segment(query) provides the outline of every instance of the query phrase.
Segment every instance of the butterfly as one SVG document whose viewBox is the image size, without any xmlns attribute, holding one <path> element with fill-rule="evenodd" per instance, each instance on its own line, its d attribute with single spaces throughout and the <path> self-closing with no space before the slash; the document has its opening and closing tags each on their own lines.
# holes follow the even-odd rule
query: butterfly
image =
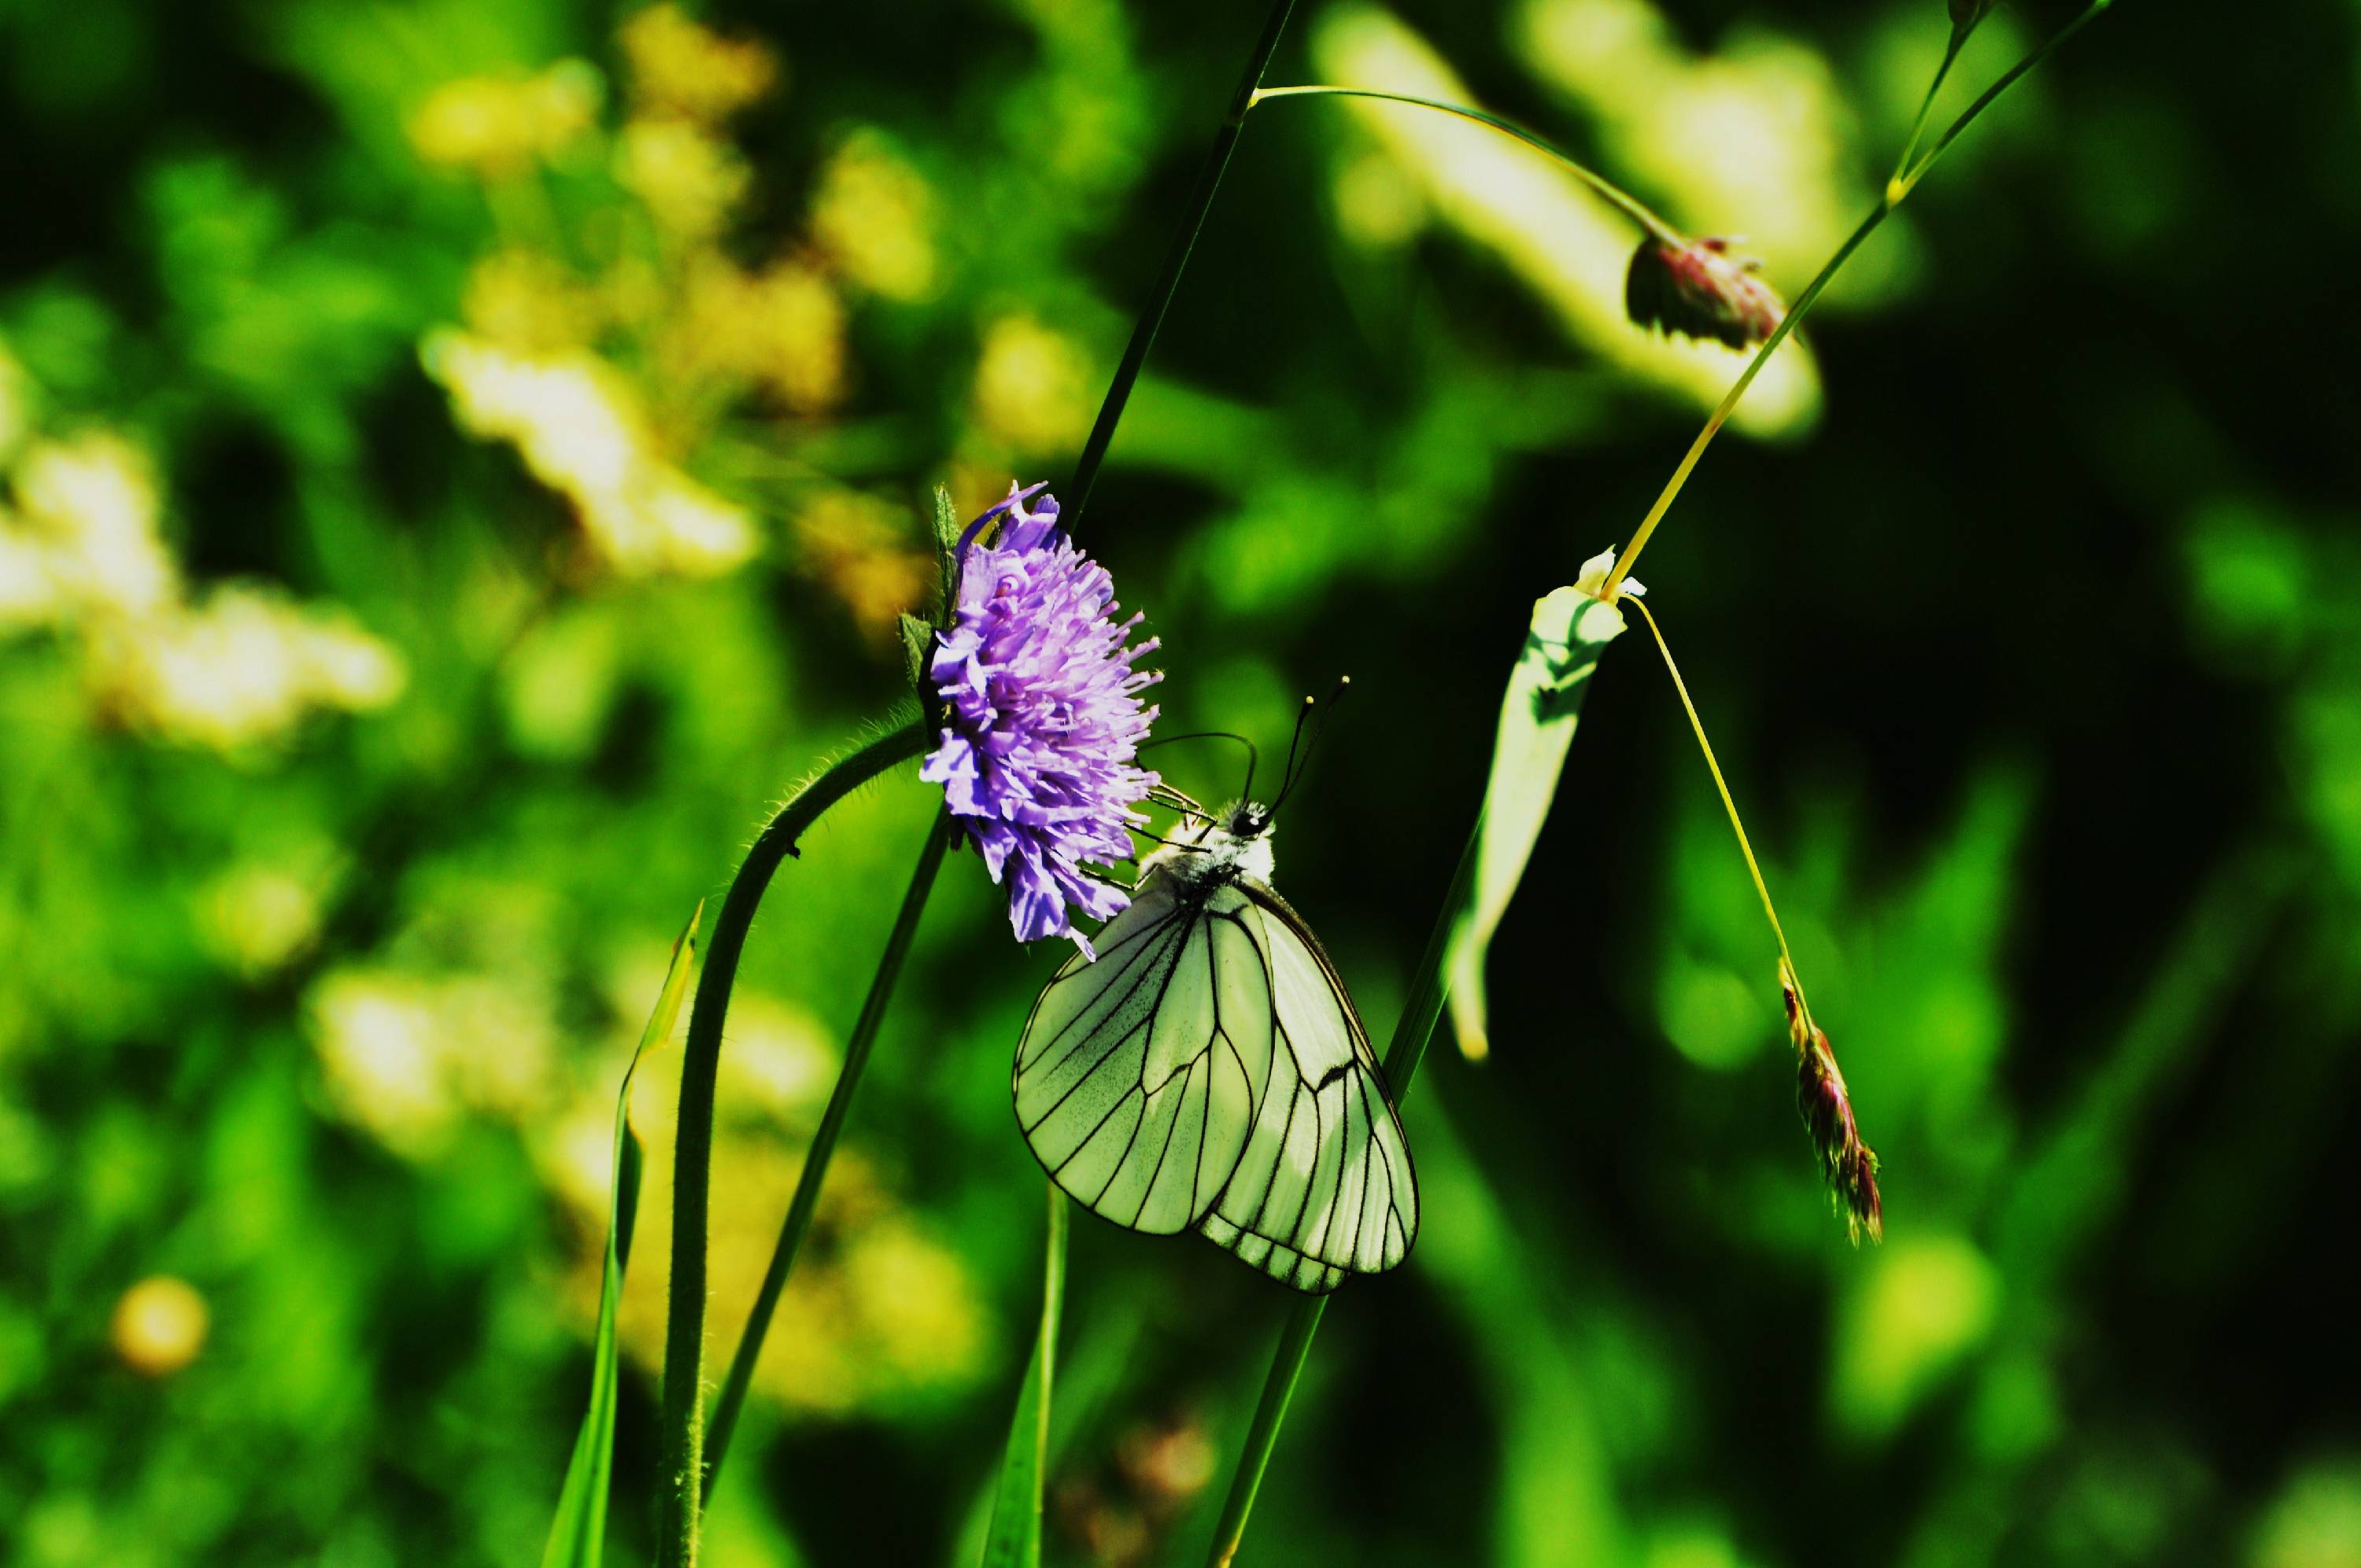
<svg viewBox="0 0 2361 1568">
<path fill-rule="evenodd" d="M 1350 1273 L 1378 1273 L 1401 1262 L 1417 1236 L 1418 1201 L 1410 1152 L 1367 1033 L 1338 971 L 1302 917 L 1271 887 L 1273 814 L 1296 775 L 1291 747 L 1287 779 L 1271 806 L 1245 798 L 1213 814 L 1169 787 L 1159 797 L 1183 812 L 1183 826 L 1140 861 L 1132 904 L 1097 933 L 1095 963 L 1076 953 L 1055 973 L 1036 1002 L 1018 1045 L 1013 1080 L 1016 1118 L 1033 1151 L 1061 1190 L 1102 1217 L 1141 1233 L 1168 1235 L 1191 1228 L 1278 1280 L 1308 1294 L 1331 1291 Z"/>
</svg>

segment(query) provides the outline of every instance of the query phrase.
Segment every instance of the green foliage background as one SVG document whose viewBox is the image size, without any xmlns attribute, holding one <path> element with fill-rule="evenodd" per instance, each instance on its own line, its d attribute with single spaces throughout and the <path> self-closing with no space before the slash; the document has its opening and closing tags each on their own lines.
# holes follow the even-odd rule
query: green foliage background
<svg viewBox="0 0 2361 1568">
<path fill-rule="evenodd" d="M 898 692 L 891 613 L 925 589 L 925 496 L 1064 476 L 1262 8 L 1060 0 L 712 9 L 706 19 L 774 60 L 574 2 L 0 0 L 0 1560 L 30 1564 L 520 1563 L 537 1555 L 588 1387 L 614 1088 L 687 911 L 721 885 L 768 803 Z M 2351 6 L 2305 1 L 2267 25 L 2125 1 L 1964 142 L 1832 291 L 1792 370 L 1705 462 L 1642 568 L 1732 778 L 1885 1174 L 1888 1243 L 1848 1250 L 1797 1128 L 1768 938 L 1662 670 L 1636 638 L 1602 662 L 1553 820 L 1493 950 L 1489 1062 L 1438 1046 L 1407 1113 L 1427 1209 L 1411 1265 L 1338 1299 L 1266 1487 L 1246 1555 L 1271 1563 L 2361 1563 L 2361 1452 L 2350 1262 L 2361 1003 L 2361 609 L 2348 380 L 2361 32 Z M 1613 329 L 1620 269 L 1510 176 L 1477 175 L 1412 113 L 1298 101 L 1257 110 L 1097 495 L 1085 535 L 1162 639 L 1168 730 L 1221 724 L 1278 742 L 1302 691 L 1355 684 L 1280 839 L 1284 890 L 1321 928 L 1382 1037 L 1481 792 L 1498 697 L 1534 600 L 1631 528 L 1738 359 L 1654 349 Z M 903 1563 L 973 1554 L 1038 1298 L 1040 1181 L 1007 1113 L 1008 1053 L 1053 954 L 1018 950 L 973 860 L 948 866 L 715 1507 L 715 1562 Z M 1791 292 L 1872 197 L 1945 35 L 1933 0 L 1751 9 L 1694 0 L 1305 1 L 1274 82 L 1428 70 L 1585 153 L 1697 233 L 1741 231 Z M 1126 1235 L 1076 1221 L 1049 1488 L 1053 1563 L 1194 1561 L 1288 1300 L 1206 1246 Z M 726 1355 L 931 804 L 905 775 L 830 817 L 756 927 L 723 1085 L 713 1354 Z M 672 1056 L 640 1075 L 651 1175 L 627 1311 L 615 1560 L 645 1558 Z M 1972 86 L 2063 17 L 2004 8 L 1969 50 Z M 1199 795 L 1235 787 L 1230 754 L 1191 746 L 1159 762 Z"/>
</svg>

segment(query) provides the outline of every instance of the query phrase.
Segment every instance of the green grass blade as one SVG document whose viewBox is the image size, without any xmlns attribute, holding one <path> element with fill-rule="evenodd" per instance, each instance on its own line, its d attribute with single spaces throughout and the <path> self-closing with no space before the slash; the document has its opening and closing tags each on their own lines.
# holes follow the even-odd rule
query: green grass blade
<svg viewBox="0 0 2361 1568">
<path fill-rule="evenodd" d="M 1507 685 L 1486 792 L 1473 896 L 1455 928 L 1446 970 L 1453 1026 L 1465 1054 L 1476 1059 L 1488 1054 L 1488 1023 L 1483 973 L 1489 943 L 1520 883 L 1554 795 L 1592 674 L 1604 647 L 1626 628 L 1621 612 L 1568 586 L 1536 601 L 1526 642 Z"/>
<path fill-rule="evenodd" d="M 614 1177 L 609 1233 L 594 1344 L 594 1366 L 590 1395 L 542 1560 L 543 1568 L 597 1568 L 601 1563 L 612 1469 L 618 1375 L 616 1323 L 631 1246 L 643 1162 L 642 1148 L 629 1116 L 631 1086 L 641 1059 L 674 1035 L 694 966 L 696 938 L 702 913 L 701 904 L 675 945 L 664 983 L 625 1073 L 618 1098 L 614 1140 Z"/>
<path fill-rule="evenodd" d="M 1063 1195 L 1050 1184 L 1043 1306 L 1038 1329 L 1018 1398 L 996 1488 L 991 1523 L 982 1558 L 983 1568 L 1039 1568 L 1041 1558 L 1042 1508 L 1056 1344 L 1063 1292 L 1068 1213 Z"/>
</svg>

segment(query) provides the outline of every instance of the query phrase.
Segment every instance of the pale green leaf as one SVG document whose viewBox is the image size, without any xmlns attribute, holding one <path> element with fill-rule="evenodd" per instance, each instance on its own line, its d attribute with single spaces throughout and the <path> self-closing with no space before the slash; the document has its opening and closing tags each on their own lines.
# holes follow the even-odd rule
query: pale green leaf
<svg viewBox="0 0 2361 1568">
<path fill-rule="evenodd" d="M 982 1559 L 983 1568 L 1038 1568 L 1041 1561 L 1042 1508 L 1056 1343 L 1062 1299 L 1067 1231 L 1067 1203 L 1053 1184 L 1049 1189 L 1049 1226 L 1042 1313 L 1017 1403 L 996 1487 L 990 1527 Z"/>
<path fill-rule="evenodd" d="M 664 983 L 625 1073 L 619 1094 L 614 1139 L 614 1174 L 609 1232 L 594 1346 L 593 1377 L 588 1406 L 578 1433 L 542 1561 L 544 1568 L 600 1568 L 612 1469 L 618 1375 L 616 1324 L 630 1251 L 642 1166 L 642 1148 L 629 1115 L 631 1081 L 642 1058 L 674 1035 L 694 966 L 696 938 L 702 913 L 701 903 L 676 943 Z"/>
<path fill-rule="evenodd" d="M 1488 1053 L 1488 1014 L 1483 973 L 1489 943 L 1518 887 L 1551 806 L 1592 674 L 1606 645 L 1626 629 L 1621 611 L 1570 586 L 1537 600 L 1524 648 L 1511 674 L 1503 701 L 1485 797 L 1474 884 L 1454 934 L 1445 972 L 1453 1026 L 1465 1054 L 1474 1059 Z"/>
</svg>

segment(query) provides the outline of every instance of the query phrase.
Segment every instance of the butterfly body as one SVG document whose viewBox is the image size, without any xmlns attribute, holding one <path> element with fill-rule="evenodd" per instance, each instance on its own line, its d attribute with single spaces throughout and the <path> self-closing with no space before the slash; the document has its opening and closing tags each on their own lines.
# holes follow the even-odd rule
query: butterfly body
<svg viewBox="0 0 2361 1568">
<path fill-rule="evenodd" d="M 1013 1084 L 1019 1124 L 1037 1156 L 1062 1190 L 1105 1219 L 1152 1234 L 1193 1229 L 1273 1277 L 1309 1293 L 1331 1290 L 1350 1272 L 1378 1272 L 1400 1263 L 1416 1235 L 1417 1201 L 1409 1152 L 1362 1024 L 1334 968 L 1301 916 L 1268 885 L 1274 865 L 1268 808 L 1244 801 L 1217 814 L 1202 815 L 1142 861 L 1133 904 L 1099 932 L 1097 962 L 1076 955 L 1044 987 L 1019 1045 Z"/>
</svg>

